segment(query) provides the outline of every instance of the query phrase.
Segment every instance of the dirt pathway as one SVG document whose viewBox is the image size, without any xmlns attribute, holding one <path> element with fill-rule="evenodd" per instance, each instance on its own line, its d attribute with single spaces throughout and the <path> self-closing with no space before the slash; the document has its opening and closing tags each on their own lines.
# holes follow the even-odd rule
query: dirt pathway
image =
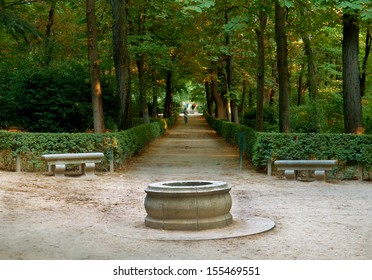
<svg viewBox="0 0 372 280">
<path fill-rule="evenodd" d="M 330 183 L 289 181 L 257 173 L 246 165 L 239 171 L 238 149 L 227 144 L 210 129 L 202 117 L 190 114 L 189 123 L 184 125 L 181 119 L 176 128 L 167 131 L 167 135 L 157 140 L 131 161 L 125 169 L 112 173 L 102 173 L 94 178 L 76 177 L 56 178 L 38 173 L 17 173 L 0 171 L 0 259 L 372 259 L 372 184 L 368 182 L 344 181 Z M 226 182 L 232 187 L 233 207 L 231 211 L 234 217 L 255 216 L 271 218 L 277 226 L 269 232 L 252 236 L 228 239 L 197 241 L 158 241 L 147 238 L 154 230 L 144 228 L 143 221 L 146 214 L 143 205 L 145 195 L 144 190 L 150 182 L 186 179 L 220 180 Z"/>
</svg>

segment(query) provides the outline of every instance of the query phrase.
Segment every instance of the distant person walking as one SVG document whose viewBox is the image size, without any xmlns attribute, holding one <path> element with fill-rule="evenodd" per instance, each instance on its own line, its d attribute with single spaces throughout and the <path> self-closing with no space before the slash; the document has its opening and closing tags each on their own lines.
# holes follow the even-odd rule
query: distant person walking
<svg viewBox="0 0 372 280">
<path fill-rule="evenodd" d="M 188 112 L 186 107 L 184 110 L 184 123 L 188 123 Z"/>
</svg>

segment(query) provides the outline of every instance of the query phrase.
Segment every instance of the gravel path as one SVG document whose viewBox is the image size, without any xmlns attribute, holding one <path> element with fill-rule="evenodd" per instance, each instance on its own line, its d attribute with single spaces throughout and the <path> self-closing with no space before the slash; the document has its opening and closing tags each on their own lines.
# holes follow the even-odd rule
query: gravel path
<svg viewBox="0 0 372 280">
<path fill-rule="evenodd" d="M 124 169 L 111 173 L 100 173 L 95 178 L 75 177 L 56 178 L 40 173 L 17 173 L 0 171 L 0 259 L 157 259 L 288 259 L 372 259 L 372 183 L 359 181 L 313 182 L 290 181 L 274 176 L 270 177 L 256 172 L 245 162 L 242 171 L 239 170 L 238 150 L 226 143 L 209 128 L 202 116 L 189 114 L 189 124 L 184 124 L 181 118 L 175 128 L 169 130 L 165 136 L 156 140 L 139 155 L 131 160 Z M 195 241 L 166 241 L 149 240 L 148 236 L 155 231 L 144 227 L 143 222 L 146 215 L 143 204 L 145 196 L 144 190 L 150 182 L 191 179 L 200 180 L 218 180 L 227 182 L 232 188 L 233 207 L 231 212 L 235 218 L 251 216 L 268 218 L 276 222 L 276 227 L 268 232 L 251 236 L 226 239 Z"/>
</svg>

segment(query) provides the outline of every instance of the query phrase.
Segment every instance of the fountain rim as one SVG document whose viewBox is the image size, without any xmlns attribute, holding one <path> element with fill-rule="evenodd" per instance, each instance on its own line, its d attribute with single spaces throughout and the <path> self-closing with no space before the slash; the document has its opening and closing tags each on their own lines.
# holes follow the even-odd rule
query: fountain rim
<svg viewBox="0 0 372 280">
<path fill-rule="evenodd" d="M 201 193 L 206 192 L 204 193 L 219 192 L 228 192 L 232 188 L 228 186 L 226 182 L 221 181 L 207 180 L 173 180 L 171 181 L 167 181 L 157 182 L 149 184 L 145 191 L 147 193 L 174 193 L 172 194 L 181 193 Z"/>
</svg>

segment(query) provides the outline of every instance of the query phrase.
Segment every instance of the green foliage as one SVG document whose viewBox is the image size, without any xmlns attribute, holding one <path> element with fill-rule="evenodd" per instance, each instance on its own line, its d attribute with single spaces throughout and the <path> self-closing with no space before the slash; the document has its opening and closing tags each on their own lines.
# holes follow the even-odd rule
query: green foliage
<svg viewBox="0 0 372 280">
<path fill-rule="evenodd" d="M 269 132 L 276 132 L 278 129 L 278 113 L 276 109 L 276 107 L 265 104 L 263 110 L 263 125 L 264 131 Z M 256 129 L 256 107 L 253 107 L 248 109 L 245 113 L 243 117 L 244 118 L 240 120 L 241 124 L 245 125 L 253 129 Z"/>
<path fill-rule="evenodd" d="M 47 167 L 41 158 L 41 154 L 66 153 L 101 152 L 105 153 L 105 158 L 100 168 L 105 170 L 109 170 L 109 160 L 112 154 L 116 166 L 120 166 L 130 158 L 141 150 L 152 141 L 163 134 L 167 128 L 172 126 L 177 118 L 173 117 L 169 119 L 156 121 L 150 124 L 142 125 L 126 130 L 120 132 L 100 134 L 86 133 L 17 133 L 0 131 L 0 169 L 10 170 L 14 170 L 15 166 L 15 162 L 14 158 L 16 154 L 20 155 L 22 163 L 22 171 L 42 171 Z"/>
<path fill-rule="evenodd" d="M 255 131 L 251 128 L 244 125 L 241 125 L 230 122 L 219 120 L 211 116 L 205 112 L 204 115 L 209 125 L 215 130 L 216 130 L 217 134 L 224 138 L 226 141 L 232 144 L 237 145 L 238 143 L 238 133 L 243 132 L 245 132 L 247 138 L 246 139 L 247 144 L 248 142 L 248 147 L 251 147 L 255 141 Z M 248 148 L 246 152 L 251 155 L 251 152 L 249 148 Z"/>
<path fill-rule="evenodd" d="M 272 160 L 283 159 L 336 159 L 347 164 L 354 165 L 358 163 L 371 168 L 372 164 L 371 150 L 372 152 L 372 135 L 338 134 L 298 134 L 292 133 L 286 134 L 264 133 L 257 133 L 257 140 L 253 149 L 253 156 L 252 160 L 256 168 L 265 164 L 270 157 Z"/>
<path fill-rule="evenodd" d="M 4 9 L 0 9 L 0 29 L 5 29 L 10 35 L 16 39 L 22 38 L 24 41 L 28 42 L 32 39 L 36 40 L 40 40 L 43 36 L 36 28 L 36 27 L 31 24 L 27 21 L 13 12 L 9 10 Z"/>
<path fill-rule="evenodd" d="M 254 87 L 256 74 L 256 33 L 259 22 L 259 16 L 263 10 L 268 18 L 265 34 L 266 66 L 265 79 L 265 91 L 275 92 L 271 111 L 264 111 L 264 128 L 266 132 L 277 131 L 277 72 L 275 62 L 274 18 L 273 1 L 247 1 L 179 0 L 149 1 L 130 1 L 128 13 L 131 23 L 131 31 L 128 37 L 131 65 L 131 89 L 136 103 L 132 103 L 133 113 L 137 113 L 139 88 L 135 61 L 139 56 L 144 58 L 145 86 L 150 103 L 152 91 L 158 95 L 159 107 L 163 105 L 166 70 L 173 70 L 172 87 L 174 91 L 174 102 L 180 103 L 186 94 L 205 98 L 204 82 L 210 79 L 210 60 L 216 61 L 220 70 L 225 68 L 223 59 L 227 55 L 234 55 L 234 92 L 241 94 L 244 80 Z M 92 126 L 87 67 L 86 44 L 85 1 L 58 1 L 50 37 L 43 37 L 52 1 L 0 1 L 0 127 L 21 126 L 31 131 L 60 132 L 81 132 Z M 295 93 L 297 78 L 303 72 L 303 87 L 308 84 L 303 39 L 303 35 L 309 35 L 316 57 L 319 91 L 317 108 L 318 124 L 312 120 L 312 109 L 309 105 L 291 106 L 292 129 L 296 132 L 327 132 L 338 133 L 343 130 L 342 99 L 342 10 L 356 10 L 360 15 L 360 35 L 363 39 L 372 17 L 372 0 L 320 0 L 304 1 L 280 0 L 281 5 L 289 8 L 287 23 L 291 79 L 291 87 Z M 106 127 L 117 131 L 119 106 L 112 57 L 112 18 L 107 1 L 96 1 L 99 47 L 102 70 L 102 88 Z M 372 132 L 372 110 L 370 101 L 363 103 L 364 126 L 367 134 Z M 256 123 L 253 109 L 240 122 L 254 128 Z M 367 72 L 366 99 L 370 99 L 372 93 L 369 85 L 371 69 L 369 62 Z M 184 86 L 191 81 L 199 85 L 194 92 Z M 226 45 L 226 34 L 230 35 L 230 45 Z M 363 43 L 361 39 L 361 59 L 363 55 Z M 225 82 L 220 75 L 219 86 Z M 45 65 L 52 66 L 45 69 L 38 68 Z M 267 95 L 264 102 L 269 102 Z"/>
<path fill-rule="evenodd" d="M 310 104 L 308 105 L 304 105 L 293 107 L 291 111 L 291 130 L 294 132 L 312 133 L 316 133 L 320 131 L 319 119 L 321 119 L 320 113 L 316 106 L 314 104 Z"/>
<path fill-rule="evenodd" d="M 31 132 L 80 132 L 92 127 L 92 113 L 90 91 L 90 87 L 87 77 L 86 68 L 79 65 L 67 68 L 62 65 L 58 67 L 38 68 L 30 70 L 20 70 L 11 76 L 7 75 L 7 80 L 2 80 L 0 86 L 3 90 L 0 93 L 0 100 L 4 101 L 4 106 L 0 106 L 1 126 L 21 126 Z"/>
<path fill-rule="evenodd" d="M 339 134 L 303 133 L 260 133 L 246 127 L 229 122 L 218 120 L 206 114 L 206 119 L 212 128 L 228 142 L 236 144 L 236 133 L 239 131 L 246 131 L 248 147 L 246 153 L 249 158 L 257 169 L 267 165 L 268 160 L 289 159 L 297 160 L 304 159 L 337 159 L 340 165 L 354 165 L 361 164 L 368 168 L 372 168 L 372 135 Z"/>
</svg>

